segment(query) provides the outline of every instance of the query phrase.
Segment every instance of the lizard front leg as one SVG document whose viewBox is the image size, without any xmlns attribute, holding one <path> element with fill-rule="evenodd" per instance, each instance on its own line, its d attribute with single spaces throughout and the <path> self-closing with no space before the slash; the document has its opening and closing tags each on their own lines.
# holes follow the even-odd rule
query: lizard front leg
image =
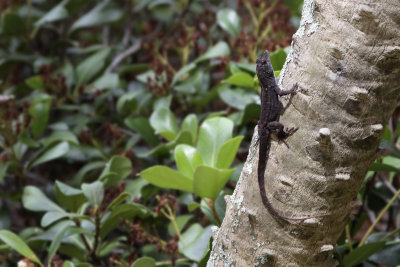
<svg viewBox="0 0 400 267">
<path fill-rule="evenodd" d="M 286 90 L 286 91 L 280 89 L 280 88 L 277 83 L 274 88 L 275 92 L 280 96 L 289 95 L 287 94 L 292 94 L 292 95 L 296 94 L 296 91 L 298 87 L 298 83 L 294 84 L 290 90 Z"/>
</svg>

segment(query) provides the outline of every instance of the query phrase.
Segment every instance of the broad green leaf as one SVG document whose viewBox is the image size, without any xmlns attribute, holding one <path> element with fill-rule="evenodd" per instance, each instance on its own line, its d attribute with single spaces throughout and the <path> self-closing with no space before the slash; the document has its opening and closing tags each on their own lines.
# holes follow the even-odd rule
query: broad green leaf
<svg viewBox="0 0 400 267">
<path fill-rule="evenodd" d="M 190 179 L 193 180 L 193 178 L 194 172 L 197 167 L 203 163 L 200 155 L 197 150 L 193 147 L 188 145 L 182 144 L 179 145 L 175 147 L 175 159 L 178 170 L 185 176 Z"/>
<path fill-rule="evenodd" d="M 208 242 L 211 236 L 211 231 L 210 227 L 202 228 L 201 225 L 196 223 L 190 226 L 190 228 L 185 231 L 182 235 L 182 240 L 180 240 L 179 245 L 180 251 L 188 258 L 195 261 L 199 261 L 207 248 Z"/>
<path fill-rule="evenodd" d="M 174 90 L 181 93 L 188 94 L 200 93 L 202 91 L 204 80 L 204 73 L 201 71 L 197 71 L 192 75 L 188 78 L 180 83 L 179 83 L 174 86 Z"/>
<path fill-rule="evenodd" d="M 104 195 L 103 183 L 99 182 L 100 181 L 96 181 L 90 184 L 84 183 L 83 183 L 81 187 L 83 192 L 85 196 L 93 207 L 98 207 L 102 203 Z"/>
<path fill-rule="evenodd" d="M 124 12 L 112 1 L 103 1 L 100 3 L 87 13 L 83 16 L 78 19 L 71 27 L 70 32 L 80 28 L 97 26 L 116 21 L 122 18 Z"/>
<path fill-rule="evenodd" d="M 147 169 L 141 172 L 140 175 L 145 179 L 151 183 L 157 186 L 164 188 L 168 188 L 182 190 L 190 192 L 193 192 L 193 181 L 189 178 L 178 172 L 170 168 L 163 166 L 157 165 L 159 166 L 154 166 Z"/>
<path fill-rule="evenodd" d="M 196 64 L 195 63 L 191 63 L 181 68 L 174 76 L 172 82 L 172 86 L 176 84 L 179 81 L 186 79 L 188 75 L 186 75 L 187 73 L 191 71 L 195 68 L 196 68 Z"/>
<path fill-rule="evenodd" d="M 128 112 L 134 112 L 137 106 L 137 100 L 136 98 L 144 92 L 141 90 L 134 90 L 136 91 L 126 93 L 120 96 L 117 102 L 116 109 L 117 107 L 117 112 L 121 114 L 121 113 Z"/>
<path fill-rule="evenodd" d="M 233 89 L 229 87 L 220 87 L 218 91 L 219 97 L 228 105 L 236 109 L 243 110 L 248 105 L 255 102 L 255 98 L 257 96 L 248 92 L 250 91 L 239 88 Z"/>
<path fill-rule="evenodd" d="M 189 212 L 191 212 L 196 209 L 200 207 L 201 205 L 202 204 L 195 202 L 193 202 L 189 204 L 188 207 Z"/>
<path fill-rule="evenodd" d="M 25 31 L 25 21 L 17 14 L 13 12 L 9 11 L 5 11 L 3 10 L 1 18 L 0 29 L 0 34 L 5 35 L 20 35 L 24 33 Z"/>
<path fill-rule="evenodd" d="M 227 43 L 220 41 L 212 47 L 207 50 L 204 54 L 195 60 L 195 63 L 199 63 L 210 59 L 213 58 L 230 55 L 230 49 Z"/>
<path fill-rule="evenodd" d="M 393 172 L 400 172 L 400 168 L 397 167 L 392 165 L 376 162 L 375 162 L 370 166 L 369 171 L 376 171 Z"/>
<path fill-rule="evenodd" d="M 106 74 L 105 74 L 96 80 L 93 84 L 96 90 L 113 89 L 117 88 L 119 83 L 119 78 L 118 74 L 112 73 L 108 73 Z"/>
<path fill-rule="evenodd" d="M 77 88 L 78 87 L 83 84 L 85 84 L 94 78 L 94 76 L 98 74 L 103 68 L 105 64 L 107 58 L 111 51 L 111 48 L 105 48 L 94 54 L 88 58 L 86 59 L 77 66 L 77 71 L 76 69 L 78 82 Z"/>
<path fill-rule="evenodd" d="M 130 267 L 156 267 L 156 262 L 153 258 L 147 257 L 141 257 L 131 264 Z"/>
<path fill-rule="evenodd" d="M 216 166 L 216 163 L 219 151 L 221 147 L 225 142 L 231 138 L 232 134 L 233 126 L 233 122 L 227 118 L 219 117 L 209 119 L 205 120 L 202 124 L 199 131 L 199 137 L 198 141 L 197 148 L 205 165 Z"/>
<path fill-rule="evenodd" d="M 228 78 L 229 79 L 224 80 L 225 83 L 231 84 L 233 85 L 251 88 L 255 87 L 254 86 L 254 80 L 252 76 L 247 73 L 243 72 L 238 72 Z"/>
<path fill-rule="evenodd" d="M 219 26 L 227 32 L 233 37 L 237 37 L 241 29 L 241 19 L 238 15 L 235 10 L 229 8 L 225 8 L 218 11 L 217 16 L 217 22 Z"/>
<path fill-rule="evenodd" d="M 64 218 L 68 217 L 68 213 L 67 213 L 64 211 L 49 211 L 45 213 L 41 220 L 41 225 L 42 227 L 46 227 L 59 220 L 63 218 Z"/>
<path fill-rule="evenodd" d="M 104 187 L 107 187 L 111 185 L 117 184 L 124 179 L 130 175 L 132 171 L 132 165 L 131 161 L 127 157 L 121 156 L 114 156 L 106 163 L 105 167 L 98 180 L 103 182 L 104 183 Z"/>
<path fill-rule="evenodd" d="M 186 116 L 182 123 L 182 130 L 190 132 L 192 136 L 192 144 L 195 144 L 196 139 L 197 139 L 198 121 L 197 116 L 194 114 L 190 114 Z"/>
<path fill-rule="evenodd" d="M 183 215 L 181 216 L 177 216 L 176 219 L 176 224 L 178 228 L 178 229 L 180 232 L 183 228 L 192 217 L 193 219 L 193 215 Z M 176 230 L 173 223 L 171 221 L 168 225 L 168 233 L 172 236 L 174 236 L 176 233 L 177 235 Z"/>
<path fill-rule="evenodd" d="M 0 230 L 0 239 L 6 244 L 22 255 L 26 258 L 40 265 L 40 266 L 44 266 L 43 265 L 40 261 L 36 255 L 26 244 L 22 239 L 13 233 L 7 230 Z"/>
<path fill-rule="evenodd" d="M 243 70 L 244 70 L 253 74 L 253 75 L 256 74 L 256 64 L 254 63 L 236 63 L 238 67 L 242 69 Z"/>
<path fill-rule="evenodd" d="M 68 225 L 64 225 L 59 231 L 54 238 L 50 245 L 48 249 L 48 257 L 49 261 L 50 261 L 57 251 L 61 244 L 64 236 L 69 229 L 70 226 Z"/>
<path fill-rule="evenodd" d="M 68 17 L 68 11 L 65 7 L 65 5 L 67 1 L 64 0 L 54 7 L 48 12 L 38 21 L 35 24 L 36 27 L 38 27 L 46 23 L 61 20 Z"/>
<path fill-rule="evenodd" d="M 157 137 L 154 132 L 154 129 L 152 128 L 148 119 L 143 117 L 136 117 L 138 118 L 129 117 L 124 120 L 125 124 L 131 129 L 138 133 L 143 139 L 147 141 L 150 145 L 155 146 L 159 144 L 159 141 Z"/>
<path fill-rule="evenodd" d="M 209 261 L 211 251 L 213 238 L 211 237 L 209 240 L 208 245 L 202 257 L 198 263 L 197 267 L 206 267 L 207 265 L 208 259 Z"/>
<path fill-rule="evenodd" d="M 131 197 L 130 196 L 130 200 L 132 200 L 136 198 L 141 198 L 141 194 L 142 188 L 149 184 L 149 182 L 144 179 L 145 178 L 139 177 L 132 180 L 127 181 L 127 183 L 124 191 L 129 193 Z"/>
<path fill-rule="evenodd" d="M 221 169 L 225 169 L 229 168 L 233 161 L 235 157 L 240 144 L 243 138 L 243 136 L 238 136 L 236 137 L 231 139 L 227 141 L 222 145 L 218 154 L 216 165 L 216 167 Z"/>
<path fill-rule="evenodd" d="M 280 50 L 277 50 L 272 53 L 271 54 L 271 63 L 275 71 L 281 70 L 285 62 L 287 56 L 284 50 L 282 49 L 278 49 Z"/>
<path fill-rule="evenodd" d="M 41 140 L 41 142 L 45 148 L 53 143 L 60 141 L 65 141 L 71 143 L 69 144 L 74 144 L 79 145 L 79 142 L 77 137 L 72 132 L 66 131 L 58 131 L 54 132 L 49 136 Z"/>
<path fill-rule="evenodd" d="M 82 190 L 77 189 L 70 186 L 59 181 L 55 181 L 55 193 L 57 201 L 64 207 L 73 212 L 76 212 L 87 200 L 82 191 Z"/>
<path fill-rule="evenodd" d="M 175 139 L 179 131 L 178 125 L 175 118 L 174 114 L 167 108 L 166 107 L 162 107 L 157 109 L 151 114 L 150 121 L 151 126 L 155 129 L 156 133 L 162 135 L 166 140 L 171 141 Z"/>
<path fill-rule="evenodd" d="M 217 169 L 207 166 L 202 165 L 196 168 L 194 175 L 194 179 L 193 183 L 194 193 L 202 198 L 206 197 L 212 199 L 214 202 L 218 196 L 218 195 L 225 185 L 234 171 L 233 169 Z"/>
<path fill-rule="evenodd" d="M 50 108 L 51 104 L 51 100 L 49 96 L 45 95 L 43 98 L 39 99 L 32 104 L 29 108 L 29 113 L 32 117 L 31 126 L 32 132 L 35 138 L 37 138 L 46 128 L 48 121 Z"/>
<path fill-rule="evenodd" d="M 362 246 L 355 249 L 351 252 L 348 254 L 344 256 L 344 266 L 347 267 L 351 267 L 363 262 L 365 260 L 375 253 L 382 250 L 383 249 L 385 245 L 385 241 L 381 241 L 383 242 L 377 242 L 365 244 Z"/>
<path fill-rule="evenodd" d="M 390 151 L 392 151 L 391 152 L 390 156 L 398 158 L 400 158 L 400 151 L 394 143 L 384 140 L 382 140 L 379 146 L 379 149 L 386 149 Z"/>
<path fill-rule="evenodd" d="M 62 142 L 52 147 L 51 147 L 42 154 L 37 158 L 35 159 L 31 165 L 31 167 L 53 160 L 62 156 L 66 154 L 69 150 L 69 146 L 68 142 Z"/>
<path fill-rule="evenodd" d="M 24 189 L 22 197 L 22 201 L 24 208 L 33 211 L 54 211 L 65 212 L 64 210 L 52 201 L 45 196 L 41 190 L 36 187 L 32 186 L 26 186 Z"/>
<path fill-rule="evenodd" d="M 25 82 L 30 88 L 38 90 L 43 91 L 45 90 L 45 86 L 42 79 L 40 75 L 35 76 L 28 78 Z"/>
</svg>

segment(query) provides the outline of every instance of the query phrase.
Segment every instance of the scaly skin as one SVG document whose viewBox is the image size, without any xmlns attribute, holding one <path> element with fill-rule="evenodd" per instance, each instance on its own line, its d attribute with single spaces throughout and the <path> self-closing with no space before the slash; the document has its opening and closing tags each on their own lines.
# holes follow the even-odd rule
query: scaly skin
<svg viewBox="0 0 400 267">
<path fill-rule="evenodd" d="M 297 128 L 284 129 L 284 125 L 279 122 L 280 114 L 280 104 L 278 98 L 280 96 L 296 93 L 297 85 L 296 83 L 291 90 L 284 91 L 280 89 L 276 82 L 273 69 L 270 60 L 269 52 L 266 50 L 263 54 L 257 61 L 257 74 L 261 88 L 261 108 L 260 119 L 258 124 L 259 146 L 258 179 L 259 188 L 263 204 L 273 216 L 286 222 L 307 220 L 315 217 L 294 218 L 290 218 L 282 215 L 273 207 L 266 194 L 264 177 L 270 149 L 271 139 L 271 134 L 274 134 L 278 140 L 286 144 L 285 139 L 295 133 L 299 129 Z"/>
</svg>

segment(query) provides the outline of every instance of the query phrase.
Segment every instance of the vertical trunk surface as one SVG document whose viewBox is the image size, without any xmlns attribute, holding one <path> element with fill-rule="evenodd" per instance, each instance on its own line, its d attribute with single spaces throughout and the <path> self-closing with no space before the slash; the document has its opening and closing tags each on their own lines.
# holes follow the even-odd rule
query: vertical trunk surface
<svg viewBox="0 0 400 267">
<path fill-rule="evenodd" d="M 281 86 L 286 90 L 297 82 L 300 90 L 291 100 L 281 120 L 288 127 L 300 127 L 297 133 L 288 139 L 290 149 L 273 141 L 265 177 L 267 194 L 275 208 L 283 215 L 294 218 L 324 214 L 329 215 L 288 224 L 277 221 L 268 212 L 262 203 L 257 185 L 257 131 L 255 131 L 249 154 L 234 194 L 227 198 L 227 212 L 221 228 L 213 230 L 214 242 L 208 266 L 332 266 L 332 254 L 336 241 L 348 220 L 349 213 L 357 203 L 356 196 L 368 168 L 375 158 L 380 140 L 389 117 L 399 101 L 400 85 L 400 2 L 396 0 L 379 1 L 331 0 L 305 0 L 300 28 L 294 36 L 292 48 L 280 77 Z"/>
</svg>

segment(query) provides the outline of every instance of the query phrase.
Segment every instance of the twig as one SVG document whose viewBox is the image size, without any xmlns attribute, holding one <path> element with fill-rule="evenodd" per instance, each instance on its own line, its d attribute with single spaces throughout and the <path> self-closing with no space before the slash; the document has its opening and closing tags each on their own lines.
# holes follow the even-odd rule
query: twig
<svg viewBox="0 0 400 267">
<path fill-rule="evenodd" d="M 138 41 L 135 43 L 130 47 L 126 50 L 124 51 L 116 57 L 115 58 L 107 69 L 106 72 L 106 73 L 110 73 L 114 71 L 117 66 L 126 58 L 131 55 L 135 53 L 140 49 L 141 45 L 141 41 Z"/>
</svg>

